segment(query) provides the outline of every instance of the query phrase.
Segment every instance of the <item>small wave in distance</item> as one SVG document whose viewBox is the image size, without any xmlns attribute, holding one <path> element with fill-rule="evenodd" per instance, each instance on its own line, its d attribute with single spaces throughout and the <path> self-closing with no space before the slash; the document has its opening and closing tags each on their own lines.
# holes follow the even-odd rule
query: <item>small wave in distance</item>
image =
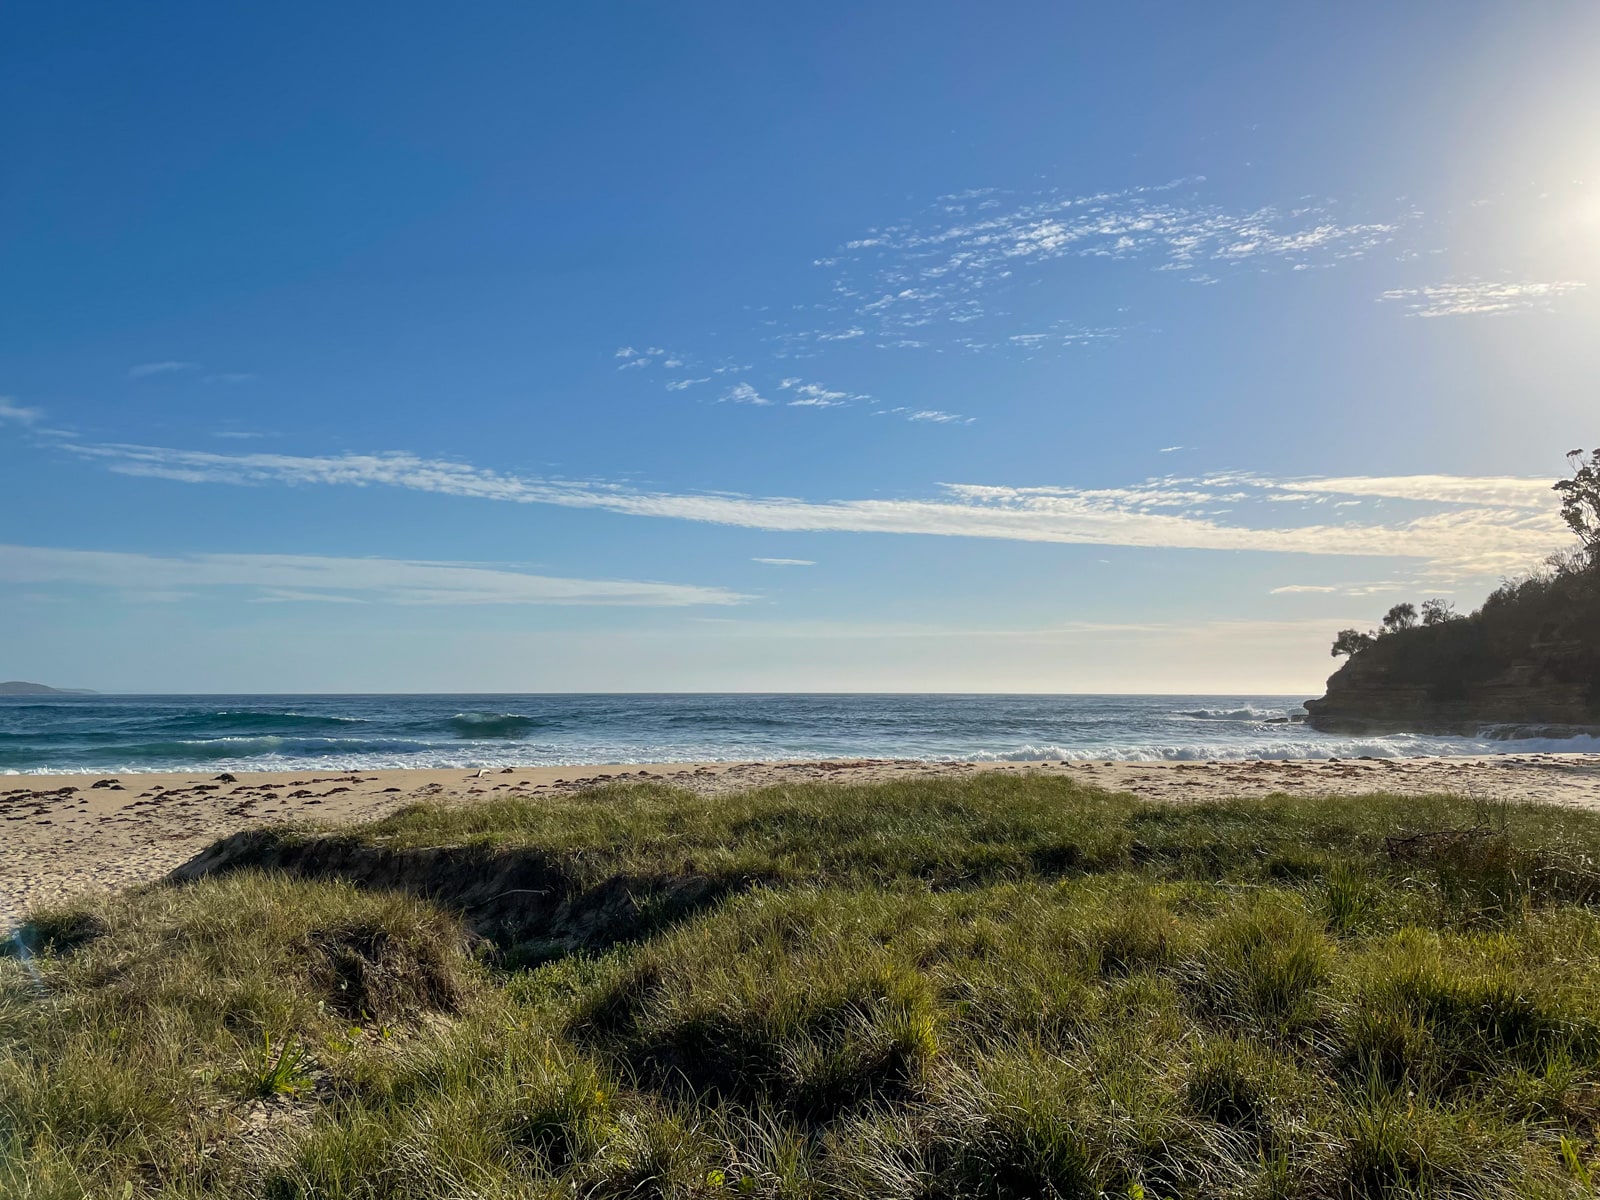
<svg viewBox="0 0 1600 1200">
<path fill-rule="evenodd" d="M 1296 715 L 1304 716 L 1304 709 L 1262 709 L 1250 707 L 1241 707 L 1228 709 L 1203 708 L 1190 710 L 1179 710 L 1177 715 L 1195 720 L 1230 721 L 1245 721 L 1258 722 L 1276 719 L 1291 718 Z"/>
</svg>

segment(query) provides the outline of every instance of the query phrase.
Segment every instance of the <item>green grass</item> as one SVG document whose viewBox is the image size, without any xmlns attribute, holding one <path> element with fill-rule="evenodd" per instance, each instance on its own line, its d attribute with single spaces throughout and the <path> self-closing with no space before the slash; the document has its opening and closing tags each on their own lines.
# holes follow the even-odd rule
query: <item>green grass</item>
<svg viewBox="0 0 1600 1200">
<path fill-rule="evenodd" d="M 0 962 L 0 1196 L 38 1198 L 690 1196 L 877 1197 L 1546 1197 L 1594 1195 L 1600 1103 L 1600 818 L 1585 812 L 1388 796 L 1153 806 L 1053 778 L 987 776 L 864 787 L 807 784 L 709 799 L 650 785 L 465 808 L 415 808 L 354 832 L 276 834 L 239 844 L 226 871 L 189 883 L 34 914 Z"/>
</svg>

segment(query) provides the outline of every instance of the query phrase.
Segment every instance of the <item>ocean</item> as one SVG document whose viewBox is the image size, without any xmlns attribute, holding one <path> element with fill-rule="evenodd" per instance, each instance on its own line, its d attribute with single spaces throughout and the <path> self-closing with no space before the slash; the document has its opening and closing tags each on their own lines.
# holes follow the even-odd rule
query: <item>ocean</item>
<svg viewBox="0 0 1600 1200">
<path fill-rule="evenodd" d="M 0 698 L 0 774 L 222 770 L 372 769 L 411 767 L 476 767 L 831 758 L 901 758 L 931 760 L 1232 760 L 1258 758 L 1401 757 L 1545 751 L 1600 751 L 1600 738 L 1528 739 L 1489 729 L 1474 739 L 1414 736 L 1346 737 L 1320 734 L 1297 722 L 1300 699 L 1280 696 L 564 694 L 560 695 L 397 695 L 81 696 Z"/>
</svg>

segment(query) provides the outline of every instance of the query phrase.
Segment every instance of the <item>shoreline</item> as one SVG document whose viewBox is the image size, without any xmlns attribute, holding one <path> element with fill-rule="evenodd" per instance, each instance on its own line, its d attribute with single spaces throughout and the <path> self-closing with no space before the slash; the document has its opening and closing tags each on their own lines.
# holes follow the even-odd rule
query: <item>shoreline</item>
<svg viewBox="0 0 1600 1200">
<path fill-rule="evenodd" d="M 1495 800 L 1552 803 L 1600 809 L 1600 753 L 1531 752 L 1439 758 L 1275 759 L 1147 762 L 1135 760 L 934 762 L 886 759 L 630 764 L 500 768 L 406 768 L 366 771 L 184 772 L 0 776 L 0 927 L 11 927 L 32 905 L 55 902 L 77 893 L 113 890 L 155 881 L 220 838 L 244 829 L 312 821 L 337 825 L 375 820 L 412 803 L 478 803 L 498 796 L 554 794 L 611 782 L 661 782 L 710 795 L 766 785 L 825 780 L 860 783 L 982 772 L 1034 772 L 1064 776 L 1152 801 L 1201 801 L 1239 797 L 1387 793 L 1418 795 L 1444 792 Z"/>
</svg>

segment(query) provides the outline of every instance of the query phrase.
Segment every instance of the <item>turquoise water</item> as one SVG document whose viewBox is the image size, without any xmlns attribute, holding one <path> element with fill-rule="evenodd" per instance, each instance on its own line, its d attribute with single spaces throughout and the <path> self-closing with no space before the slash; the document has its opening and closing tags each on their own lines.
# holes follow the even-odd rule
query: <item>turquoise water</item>
<svg viewBox="0 0 1600 1200">
<path fill-rule="evenodd" d="M 0 698 L 0 773 L 157 770 L 439 767 L 854 757 L 942 759 L 1221 759 L 1424 755 L 1600 749 L 1598 739 L 1525 740 L 1487 734 L 1479 738 L 1385 737 L 1355 738 L 1325 735 L 1280 719 L 1301 713 L 1298 696 L 728 695 L 112 696 Z"/>
</svg>

